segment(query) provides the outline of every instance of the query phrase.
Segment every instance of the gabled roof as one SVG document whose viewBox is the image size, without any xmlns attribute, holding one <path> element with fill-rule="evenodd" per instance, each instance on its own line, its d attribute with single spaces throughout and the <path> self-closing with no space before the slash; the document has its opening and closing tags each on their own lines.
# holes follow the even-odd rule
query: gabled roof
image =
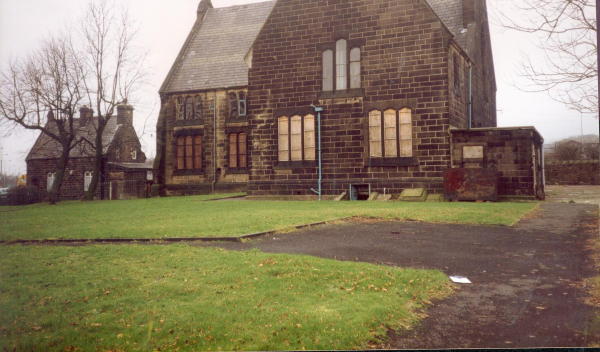
<svg viewBox="0 0 600 352">
<path fill-rule="evenodd" d="M 429 4 L 435 13 L 455 37 L 456 41 L 463 50 L 466 50 L 466 43 L 467 29 L 463 27 L 463 11 L 462 0 L 426 0 Z"/>
<path fill-rule="evenodd" d="M 191 39 L 180 58 L 174 63 L 173 72 L 167 79 L 160 93 L 168 93 L 244 86 L 248 85 L 248 68 L 244 59 L 268 17 L 276 1 L 258 3 L 222 8 L 209 8 L 200 24 L 191 35 Z"/>
<path fill-rule="evenodd" d="M 60 143 L 42 132 L 27 156 L 26 161 L 34 159 L 46 159 L 59 157 L 62 149 Z M 74 128 L 76 132 L 76 137 L 74 142 L 78 141 L 82 137 L 93 143 L 95 140 L 96 129 L 93 123 L 94 119 L 85 126 L 80 126 L 80 119 L 75 118 L 74 121 Z M 102 137 L 103 149 L 103 153 L 106 153 L 110 145 L 118 131 L 121 125 L 117 125 L 117 116 L 113 116 L 109 121 L 105 129 Z M 85 157 L 95 157 L 95 150 L 91 147 L 89 143 L 82 142 L 70 151 L 70 158 Z M 49 122 L 47 126 L 51 131 L 58 133 L 58 128 L 54 122 Z"/>
</svg>

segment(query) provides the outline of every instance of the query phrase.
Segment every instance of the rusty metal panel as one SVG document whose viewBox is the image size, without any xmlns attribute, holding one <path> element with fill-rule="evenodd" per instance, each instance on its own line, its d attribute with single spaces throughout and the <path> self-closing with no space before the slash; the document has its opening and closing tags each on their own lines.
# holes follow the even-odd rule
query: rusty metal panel
<svg viewBox="0 0 600 352">
<path fill-rule="evenodd" d="M 475 200 L 492 201 L 496 201 L 498 197 L 498 173 L 496 169 L 470 168 L 455 168 L 453 169 L 447 169 L 444 173 L 444 196 L 446 200 L 477 201 Z"/>
</svg>

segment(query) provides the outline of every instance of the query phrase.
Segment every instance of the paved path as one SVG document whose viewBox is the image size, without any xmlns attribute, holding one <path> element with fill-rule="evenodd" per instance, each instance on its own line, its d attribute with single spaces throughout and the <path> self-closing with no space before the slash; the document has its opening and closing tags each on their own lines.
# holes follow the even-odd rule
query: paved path
<svg viewBox="0 0 600 352">
<path fill-rule="evenodd" d="M 438 269 L 449 275 L 467 276 L 474 284 L 461 286 L 457 294 L 430 307 L 420 326 L 411 331 L 389 332 L 390 338 L 382 348 L 461 348 L 570 347 L 587 346 L 599 332 L 591 329 L 590 321 L 597 312 L 582 302 L 586 292 L 580 287 L 582 278 L 593 275 L 592 263 L 585 245 L 592 236 L 598 236 L 598 205 L 544 203 L 539 210 L 513 227 L 431 224 L 416 222 L 349 222 L 339 225 L 327 225 L 286 234 L 273 235 L 244 243 L 220 243 L 211 245 L 233 250 L 244 250 L 258 248 L 266 252 L 300 253 L 341 260 L 371 262 L 394 266 Z"/>
</svg>

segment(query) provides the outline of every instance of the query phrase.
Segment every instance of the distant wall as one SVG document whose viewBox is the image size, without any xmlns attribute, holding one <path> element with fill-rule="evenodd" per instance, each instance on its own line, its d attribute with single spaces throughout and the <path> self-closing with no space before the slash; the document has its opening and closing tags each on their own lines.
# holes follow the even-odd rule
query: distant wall
<svg viewBox="0 0 600 352">
<path fill-rule="evenodd" d="M 565 185 L 578 185 L 583 184 L 600 185 L 600 179 L 599 160 L 579 160 L 577 161 L 572 161 L 554 162 L 546 164 L 545 168 L 546 180 L 546 184 Z"/>
</svg>

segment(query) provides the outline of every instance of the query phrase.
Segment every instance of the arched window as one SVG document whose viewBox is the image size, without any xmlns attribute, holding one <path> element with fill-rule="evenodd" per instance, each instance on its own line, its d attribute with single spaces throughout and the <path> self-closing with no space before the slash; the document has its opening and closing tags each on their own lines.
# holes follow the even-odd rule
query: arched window
<svg viewBox="0 0 600 352">
<path fill-rule="evenodd" d="M 302 118 L 296 115 L 291 118 L 290 126 L 291 130 L 291 161 L 298 161 L 302 160 Z"/>
<path fill-rule="evenodd" d="M 397 125 L 396 122 L 396 110 L 389 109 L 384 112 L 384 133 L 385 143 L 384 147 L 385 153 L 385 157 L 397 157 L 398 155 Z"/>
<path fill-rule="evenodd" d="M 51 190 L 55 180 L 56 174 L 57 173 L 48 173 L 47 176 L 47 190 L 49 191 Z"/>
<path fill-rule="evenodd" d="M 247 168 L 247 138 L 246 133 L 242 132 L 238 134 L 238 152 L 239 168 Z"/>
<path fill-rule="evenodd" d="M 229 168 L 247 168 L 247 156 L 246 133 L 242 132 L 240 133 L 231 133 L 229 136 L 229 148 L 230 152 L 229 157 Z"/>
<path fill-rule="evenodd" d="M 369 113 L 369 146 L 371 158 L 399 158 L 412 157 L 412 124 L 411 109 L 404 108 L 400 110 L 388 109 L 383 112 L 383 117 L 380 111 L 374 110 Z"/>
<path fill-rule="evenodd" d="M 333 85 L 334 81 L 333 74 L 334 71 L 333 66 L 333 50 L 327 50 L 323 52 L 323 91 L 331 91 L 334 89 Z"/>
<path fill-rule="evenodd" d="M 289 120 L 287 116 L 283 116 L 278 118 L 278 161 L 289 161 Z"/>
<path fill-rule="evenodd" d="M 356 47 L 350 51 L 350 88 L 352 89 L 361 88 L 361 67 L 360 48 Z"/>
<path fill-rule="evenodd" d="M 382 157 L 382 146 L 381 139 L 382 141 L 381 132 L 381 112 L 377 110 L 372 110 L 369 115 L 369 138 L 370 156 L 376 158 Z"/>
<path fill-rule="evenodd" d="M 179 97 L 177 98 L 176 111 L 176 119 L 179 120 L 183 120 L 185 116 L 185 112 L 184 99 L 183 97 Z"/>
<path fill-rule="evenodd" d="M 246 100 L 246 93 L 244 92 L 239 92 L 238 95 L 238 115 L 241 116 L 246 116 L 247 107 Z"/>
<path fill-rule="evenodd" d="M 92 179 L 92 172 L 90 171 L 85 171 L 84 174 L 84 191 L 87 192 L 91 183 Z"/>
<path fill-rule="evenodd" d="M 412 120 L 411 109 L 407 108 L 404 108 L 399 111 L 400 133 L 400 157 L 412 157 L 413 153 L 412 148 Z"/>
<path fill-rule="evenodd" d="M 198 134 L 193 134 L 195 135 L 179 136 L 177 138 L 176 161 L 176 166 L 177 170 L 197 170 L 202 169 L 202 136 Z"/>
<path fill-rule="evenodd" d="M 238 105 L 237 94 L 233 92 L 232 92 L 230 93 L 229 94 L 229 116 L 232 117 L 237 117 L 238 115 Z"/>
<path fill-rule="evenodd" d="M 193 110 L 194 106 L 193 99 L 192 97 L 187 97 L 186 101 L 186 105 L 185 118 L 189 120 L 193 118 L 194 114 Z"/>
<path fill-rule="evenodd" d="M 196 96 L 195 99 L 194 120 L 195 119 L 202 119 L 202 100 L 200 96 Z"/>
<path fill-rule="evenodd" d="M 345 39 L 341 39 L 336 42 L 336 89 L 339 90 L 347 89 L 347 43 Z"/>
</svg>

